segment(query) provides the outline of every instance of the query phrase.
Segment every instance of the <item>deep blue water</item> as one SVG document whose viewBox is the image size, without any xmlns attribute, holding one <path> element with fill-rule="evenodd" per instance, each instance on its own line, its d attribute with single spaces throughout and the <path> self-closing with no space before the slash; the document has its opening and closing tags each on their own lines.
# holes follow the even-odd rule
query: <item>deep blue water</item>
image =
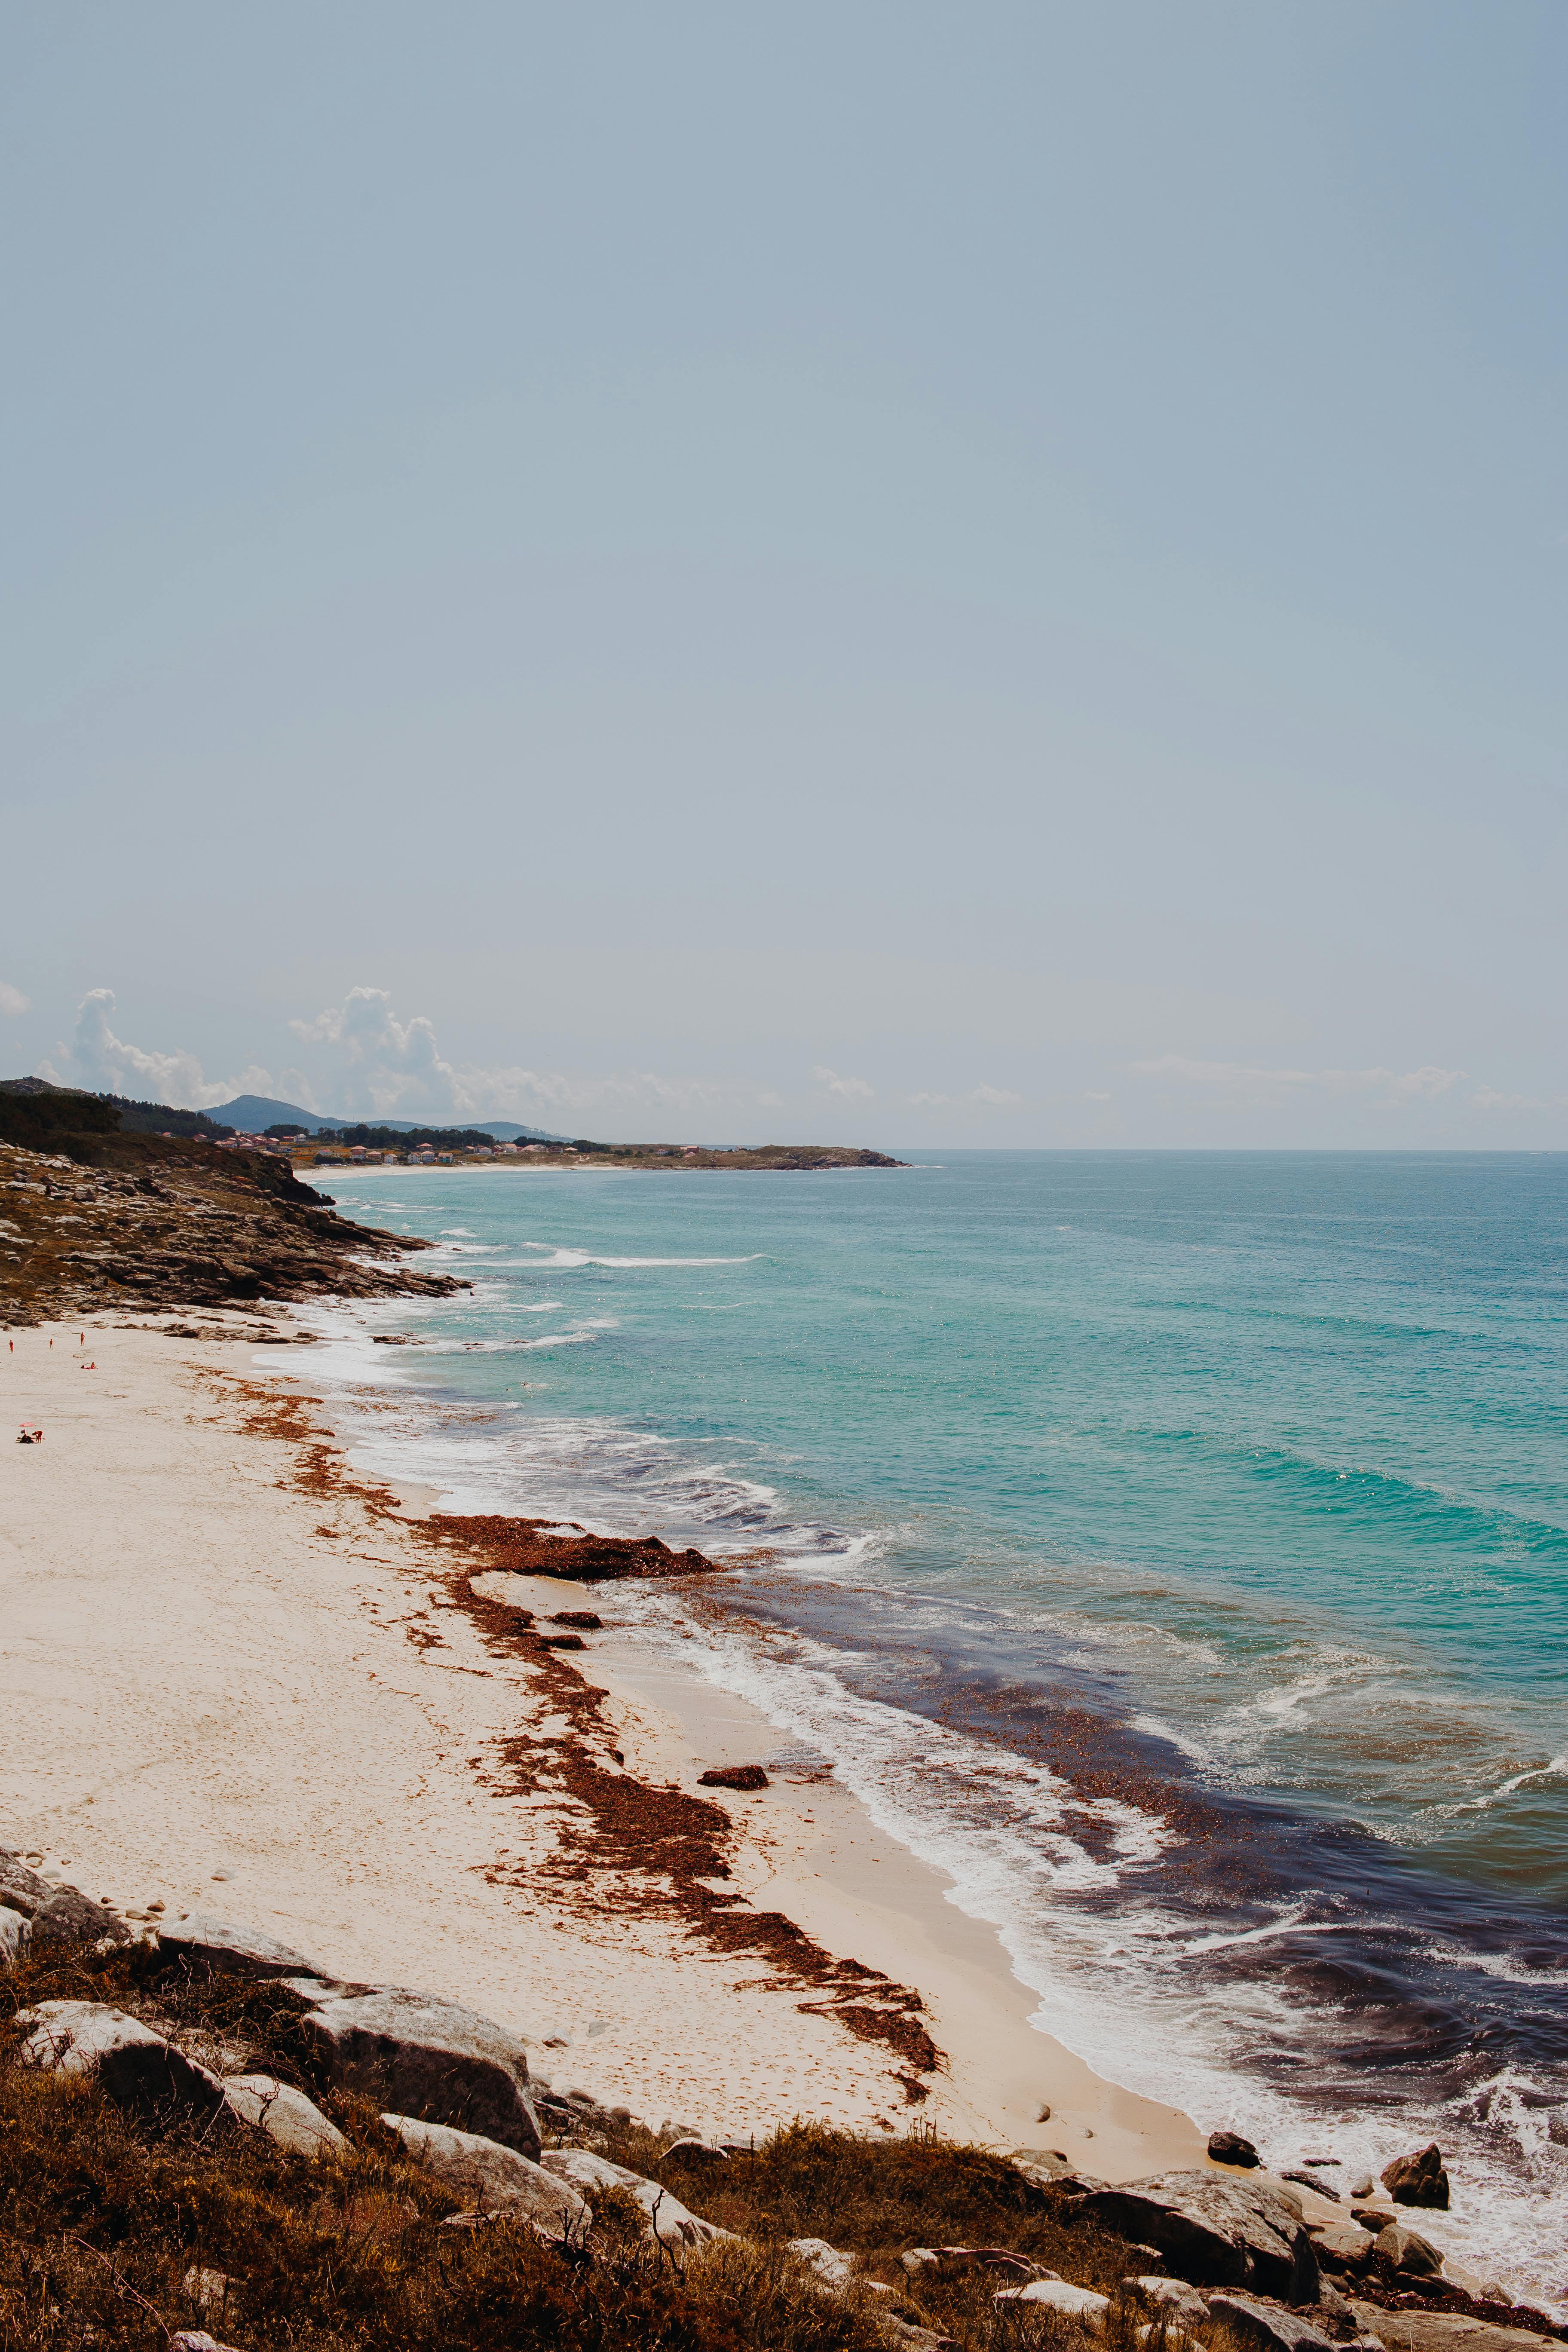
<svg viewBox="0 0 1568 2352">
<path fill-rule="evenodd" d="M 710 1673 L 760 1699 L 787 1736 L 825 1750 L 892 1828 L 951 1869 L 964 1906 L 995 1919 L 1049 2026 L 1110 2072 L 1291 2147 L 1354 2107 L 1342 2144 L 1377 2156 L 1421 2127 L 1472 2149 L 1468 2244 L 1516 2260 L 1521 2212 L 1562 2191 L 1568 2107 L 1568 1158 L 1523 1156 L 972 1153 L 899 1171 L 799 1175 L 384 1170 L 330 1185 L 350 1213 L 437 1238 L 478 1284 L 462 1303 L 384 1316 L 423 1344 L 396 1351 L 343 1340 L 334 1368 L 405 1399 L 373 1442 L 468 1507 L 521 1509 L 744 1556 L 697 1643 Z M 420 1411 L 433 1391 L 483 1409 L 461 1428 Z M 997 1755 L 1029 1768 L 998 1810 Z"/>
</svg>

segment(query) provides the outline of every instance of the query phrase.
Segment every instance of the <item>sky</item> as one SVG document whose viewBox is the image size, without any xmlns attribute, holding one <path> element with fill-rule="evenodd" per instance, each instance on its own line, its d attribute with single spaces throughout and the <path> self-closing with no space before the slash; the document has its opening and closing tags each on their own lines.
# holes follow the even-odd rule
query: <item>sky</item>
<svg viewBox="0 0 1568 2352">
<path fill-rule="evenodd" d="M 244 1088 L 348 1114 L 498 1116 L 616 1139 L 1235 1148 L 1568 1148 L 1564 890 L 1568 14 L 1558 0 L 1129 0 L 733 5 L 333 5 L 80 6 L 0 7 L 0 399 L 5 483 L 0 543 L 0 1066 L 203 1108 Z"/>
</svg>

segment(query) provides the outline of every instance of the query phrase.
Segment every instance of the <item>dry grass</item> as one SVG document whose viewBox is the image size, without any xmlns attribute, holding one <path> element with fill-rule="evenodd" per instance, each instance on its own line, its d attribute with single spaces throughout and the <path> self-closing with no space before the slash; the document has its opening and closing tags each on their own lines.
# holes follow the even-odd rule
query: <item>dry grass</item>
<svg viewBox="0 0 1568 2352">
<path fill-rule="evenodd" d="M 1114 2243 L 1061 2231 L 1037 2191 L 997 2158 L 921 2136 L 887 2146 L 809 2125 L 795 2126 L 702 2187 L 668 2168 L 668 2184 L 690 2207 L 742 2234 L 679 2263 L 647 2240 L 637 2209 L 618 2194 L 598 2199 L 591 2242 L 558 2250 L 503 2220 L 469 2231 L 441 2226 L 460 2200 L 414 2164 L 365 2104 L 336 2095 L 315 2077 L 295 1997 L 275 1988 L 193 1978 L 138 1951 L 99 1961 L 65 1956 L 0 1979 L 0 2352 L 163 2352 L 173 2330 L 199 2326 L 250 2352 L 885 2352 L 884 2310 L 945 2329 L 973 2352 L 1084 2352 L 1084 2337 L 1048 2314 L 998 2317 L 993 2275 L 927 2288 L 891 2305 L 863 2289 L 836 2299 L 784 2251 L 788 2236 L 820 2236 L 863 2255 L 866 2273 L 905 2285 L 896 2256 L 914 2243 L 1008 2245 L 1089 2283 L 1110 2285 L 1127 2265 Z M 127 2117 L 91 2085 L 29 2073 L 14 2065 L 16 2009 L 46 1998 L 98 1998 L 153 2019 L 196 2055 L 275 2073 L 315 2095 L 352 2142 L 342 2160 L 320 2164 L 288 2156 L 237 2124 L 200 2130 L 176 2112 Z M 664 2151 L 641 2135 L 601 2143 L 605 2153 L 653 2175 Z M 1120 2321 L 1103 2352 L 1133 2352 Z M 222 2274 L 230 2289 L 191 2279 L 195 2271 Z"/>
</svg>

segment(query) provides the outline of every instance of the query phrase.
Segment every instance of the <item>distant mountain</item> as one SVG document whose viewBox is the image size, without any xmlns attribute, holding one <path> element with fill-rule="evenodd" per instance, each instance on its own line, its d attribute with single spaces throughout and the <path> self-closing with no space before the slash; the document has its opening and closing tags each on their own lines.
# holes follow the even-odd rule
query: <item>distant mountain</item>
<svg viewBox="0 0 1568 2352">
<path fill-rule="evenodd" d="M 290 1103 L 244 1094 L 207 1113 L 208 1118 L 247 1133 L 263 1133 L 270 1125 L 295 1124 L 313 1134 L 323 1129 L 339 1129 L 365 1122 L 404 1133 L 441 1123 L 433 1119 L 416 1120 L 374 1117 L 365 1119 L 360 1115 L 316 1114 Z M 498 1140 L 563 1140 L 542 1130 L 510 1121 L 480 1118 L 462 1121 L 463 1126 L 491 1134 Z"/>
</svg>

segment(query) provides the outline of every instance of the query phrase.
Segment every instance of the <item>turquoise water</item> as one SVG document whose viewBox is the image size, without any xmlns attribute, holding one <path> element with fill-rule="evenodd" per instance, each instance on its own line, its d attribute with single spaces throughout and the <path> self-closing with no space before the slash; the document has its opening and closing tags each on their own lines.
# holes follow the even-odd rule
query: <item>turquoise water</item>
<svg viewBox="0 0 1568 2352">
<path fill-rule="evenodd" d="M 964 1906 L 996 1919 L 1049 2024 L 1110 2072 L 1289 2140 L 1314 2097 L 1376 2110 L 1366 2145 L 1426 2122 L 1473 2145 L 1479 2249 L 1506 2254 L 1505 2194 L 1561 2188 L 1558 2088 L 1568 2122 L 1568 1161 L 1549 1156 L 981 1154 L 896 1171 L 804 1176 L 377 1171 L 332 1186 L 349 1213 L 437 1238 L 477 1286 L 462 1302 L 382 1316 L 421 1343 L 395 1352 L 342 1336 L 334 1368 L 397 1401 L 365 1441 L 466 1507 L 520 1509 L 625 1532 L 650 1528 L 742 1562 L 698 1630 L 709 1672 L 759 1698 L 785 1734 L 826 1752 L 900 1833 L 953 1871 Z M 1034 1773 L 1028 1804 L 981 1817 L 998 1752 Z M 1148 2026 L 1105 2051 L 1093 2020 L 1110 1978 Z M 458 1423 L 424 1409 L 437 1394 L 480 1408 Z"/>
</svg>

